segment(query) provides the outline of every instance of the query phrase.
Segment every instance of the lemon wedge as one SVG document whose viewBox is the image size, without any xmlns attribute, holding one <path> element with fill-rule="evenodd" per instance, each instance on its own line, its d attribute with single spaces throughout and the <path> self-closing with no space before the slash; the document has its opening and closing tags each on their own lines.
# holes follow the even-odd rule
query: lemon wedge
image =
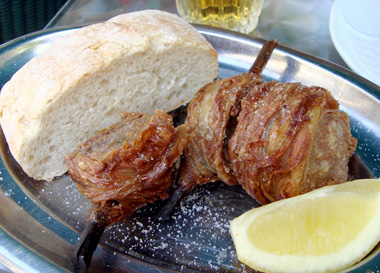
<svg viewBox="0 0 380 273">
<path fill-rule="evenodd" d="M 362 259 L 380 242 L 380 179 L 364 179 L 331 186 L 327 186 L 299 196 L 279 201 L 253 209 L 234 219 L 230 225 L 230 231 L 237 253 L 238 259 L 255 270 L 266 272 L 334 272 L 348 268 Z"/>
</svg>

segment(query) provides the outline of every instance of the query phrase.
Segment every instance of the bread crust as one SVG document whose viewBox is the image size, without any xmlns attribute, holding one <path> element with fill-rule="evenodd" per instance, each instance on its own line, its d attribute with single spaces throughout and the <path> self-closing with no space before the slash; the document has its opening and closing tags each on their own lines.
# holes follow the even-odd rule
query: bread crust
<svg viewBox="0 0 380 273">
<path fill-rule="evenodd" d="M 92 81 L 101 83 L 103 75 L 107 81 L 115 81 L 109 77 L 120 69 L 134 68 L 133 73 L 149 82 L 150 74 L 143 69 L 147 62 L 154 67 L 154 62 L 173 63 L 174 58 L 170 58 L 170 54 L 183 54 L 188 55 L 193 52 L 201 58 L 205 57 L 210 64 L 203 69 L 210 71 L 198 83 L 188 82 L 193 88 L 183 89 L 188 94 L 167 106 L 163 102 L 155 104 L 156 108 L 168 112 L 189 101 L 200 87 L 217 76 L 217 53 L 207 41 L 190 25 L 176 15 L 154 10 L 146 10 L 117 16 L 105 22 L 84 27 L 55 41 L 43 52 L 24 65 L 2 88 L 0 96 L 0 122 L 11 152 L 26 173 L 36 179 L 50 180 L 65 173 L 68 169 L 64 163 L 64 156 L 75 149 L 77 144 L 89 137 L 97 131 L 118 121 L 122 111 L 138 111 L 152 113 L 155 109 L 148 103 L 145 110 L 143 99 L 152 100 L 165 91 L 145 90 L 132 91 L 138 93 L 130 95 L 131 84 L 125 81 L 126 87 L 119 83 L 101 93 L 92 93 L 89 87 Z M 91 106 L 92 115 L 87 108 L 80 111 L 71 109 L 78 101 L 70 103 L 70 99 L 77 99 L 81 104 L 84 96 L 95 104 L 106 104 L 102 100 L 106 99 L 111 101 L 113 97 L 111 91 L 119 94 L 114 98 L 121 100 L 119 89 L 114 92 L 115 87 L 125 88 L 126 97 L 133 103 L 124 102 L 119 105 L 117 101 L 109 104 L 114 110 L 109 116 L 102 107 Z M 165 96 L 170 97 L 174 92 L 166 81 L 161 87 L 169 90 Z M 194 69 L 191 73 L 203 73 L 201 66 L 193 63 Z M 89 127 L 85 119 L 100 121 Z M 136 94 L 140 96 L 140 104 L 132 101 Z M 178 75 L 172 75 L 175 80 L 181 80 L 182 75 L 178 71 Z M 77 130 L 87 130 L 78 134 Z M 102 114 L 107 116 L 103 122 Z M 56 135 L 54 140 L 49 134 Z M 47 167 L 38 166 L 45 163 Z M 97 101 L 91 97 L 96 95 Z M 150 61 L 153 57 L 158 60 Z M 84 117 L 77 117 L 81 113 Z"/>
</svg>

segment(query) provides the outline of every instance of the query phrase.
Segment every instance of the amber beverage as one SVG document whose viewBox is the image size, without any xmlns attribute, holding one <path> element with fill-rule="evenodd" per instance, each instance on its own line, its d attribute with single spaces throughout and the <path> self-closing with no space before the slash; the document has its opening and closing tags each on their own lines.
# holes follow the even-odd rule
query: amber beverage
<svg viewBox="0 0 380 273">
<path fill-rule="evenodd" d="M 263 4 L 263 0 L 176 0 L 177 10 L 181 17 L 191 23 L 201 24 L 224 28 L 245 33 L 249 33 L 253 31 L 257 25 Z"/>
</svg>

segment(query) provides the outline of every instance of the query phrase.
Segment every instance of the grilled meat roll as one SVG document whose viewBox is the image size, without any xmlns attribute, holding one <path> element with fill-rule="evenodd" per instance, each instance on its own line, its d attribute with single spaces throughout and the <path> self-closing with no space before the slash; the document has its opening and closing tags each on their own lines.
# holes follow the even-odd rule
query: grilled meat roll
<svg viewBox="0 0 380 273">
<path fill-rule="evenodd" d="M 229 137 L 229 132 L 233 130 L 234 125 L 231 120 L 236 117 L 239 112 L 240 104 L 240 100 L 245 96 L 252 86 L 264 82 L 260 75 L 248 73 L 245 73 L 226 79 L 217 80 L 203 87 L 196 95 L 189 105 L 187 116 L 185 123 L 192 125 L 195 130 L 195 135 L 186 148 L 184 153 L 185 159 L 189 164 L 195 166 L 191 168 L 196 174 L 192 178 L 192 183 L 201 184 L 213 181 L 220 180 L 230 185 L 237 185 L 238 183 L 235 176 L 231 170 L 227 154 L 226 142 Z M 185 183 L 191 183 L 190 181 Z"/>
<path fill-rule="evenodd" d="M 139 208 L 160 198 L 167 198 L 169 195 L 167 191 L 172 185 L 175 164 L 182 153 L 192 134 L 189 125 L 184 125 L 174 128 L 171 116 L 158 110 L 155 115 L 132 113 L 126 114 L 122 121 L 102 130 L 82 144 L 78 146 L 78 149 L 67 156 L 66 160 L 71 178 L 77 183 L 79 191 L 95 205 L 90 213 L 89 219 L 100 214 L 102 219 L 97 219 L 105 225 L 109 225 L 115 222 L 130 216 Z"/>
<path fill-rule="evenodd" d="M 126 113 L 122 121 L 100 131 L 85 142 L 79 145 L 78 149 L 66 156 L 65 160 L 68 166 L 69 175 L 78 185 L 78 190 L 94 204 L 89 213 L 85 228 L 80 239 L 73 250 L 72 257 L 72 262 L 75 272 L 84 272 L 90 266 L 91 258 L 106 227 L 117 221 L 128 218 L 139 208 L 150 202 L 169 197 L 168 190 L 172 185 L 176 163 L 193 134 L 190 125 L 184 125 L 174 128 L 172 116 L 157 110 L 155 115 L 135 113 Z"/>
<path fill-rule="evenodd" d="M 245 190 L 261 204 L 267 203 L 301 194 L 326 185 L 347 182 L 349 160 L 356 148 L 357 140 L 351 135 L 349 119 L 346 113 L 339 111 L 339 104 L 326 89 L 318 87 L 306 87 L 299 83 L 264 82 L 260 75 L 276 45 L 276 41 L 268 41 L 263 47 L 249 72 L 226 79 L 214 81 L 199 90 L 189 106 L 185 123 L 193 125 L 197 132 L 185 150 L 179 171 L 178 185 L 170 200 L 159 216 L 165 219 L 182 195 L 197 185 L 219 180 L 231 185 L 241 184 Z"/>
<path fill-rule="evenodd" d="M 326 185 L 341 183 L 348 180 L 348 162 L 356 148 L 357 140 L 351 135 L 349 119 L 346 113 L 339 111 L 339 104 L 326 89 L 319 87 L 307 87 L 299 83 L 264 82 L 260 75 L 251 73 L 245 73 L 228 79 L 218 80 L 200 89 L 189 105 L 185 124 L 191 124 L 196 130 L 195 136 L 186 148 L 181 163 L 177 188 L 167 207 L 161 212 L 160 217 L 166 218 L 174 205 L 183 194 L 197 185 L 219 180 L 231 185 L 241 184 L 245 190 L 261 204 L 265 204 L 281 199 L 295 196 Z"/>
<path fill-rule="evenodd" d="M 356 147 L 357 141 L 351 135 L 350 130 L 349 119 L 346 113 L 339 111 L 339 104 L 326 89 L 318 87 L 306 87 L 299 83 L 287 83 L 269 82 L 264 84 L 257 85 L 241 100 L 241 110 L 238 117 L 238 123 L 234 133 L 229 143 L 229 157 L 235 176 L 244 189 L 261 204 L 265 204 L 281 199 L 295 196 L 326 185 L 341 183 L 347 181 L 348 173 L 348 162 Z"/>
<path fill-rule="evenodd" d="M 195 134 L 185 149 L 177 175 L 176 180 L 175 190 L 168 203 L 158 215 L 158 218 L 168 219 L 169 216 L 176 203 L 181 199 L 182 195 L 188 192 L 196 186 L 220 180 L 229 185 L 237 185 L 239 184 L 231 168 L 228 157 L 228 140 L 234 130 L 236 117 L 240 110 L 240 101 L 254 85 L 264 82 L 260 75 L 251 73 L 245 73 L 230 78 L 217 80 L 206 85 L 198 91 L 188 107 L 185 123 L 193 127 Z"/>
</svg>

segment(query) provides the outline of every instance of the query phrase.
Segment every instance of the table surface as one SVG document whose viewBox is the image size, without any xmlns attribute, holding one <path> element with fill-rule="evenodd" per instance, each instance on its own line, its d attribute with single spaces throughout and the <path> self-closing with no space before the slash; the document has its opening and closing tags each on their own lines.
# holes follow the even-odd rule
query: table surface
<svg viewBox="0 0 380 273">
<path fill-rule="evenodd" d="M 331 39 L 329 29 L 329 23 L 330 11 L 334 0 L 305 0 L 301 1 L 287 0 L 264 0 L 263 8 L 257 28 L 250 35 L 268 40 L 277 39 L 280 44 L 326 60 L 348 69 L 348 67 L 335 48 Z M 69 0 L 66 4 L 48 24 L 46 28 L 65 26 L 74 26 L 80 24 L 100 22 L 108 19 L 119 14 L 146 9 L 158 9 L 167 11 L 173 13 L 177 13 L 175 4 L 175 0 Z"/>
</svg>

